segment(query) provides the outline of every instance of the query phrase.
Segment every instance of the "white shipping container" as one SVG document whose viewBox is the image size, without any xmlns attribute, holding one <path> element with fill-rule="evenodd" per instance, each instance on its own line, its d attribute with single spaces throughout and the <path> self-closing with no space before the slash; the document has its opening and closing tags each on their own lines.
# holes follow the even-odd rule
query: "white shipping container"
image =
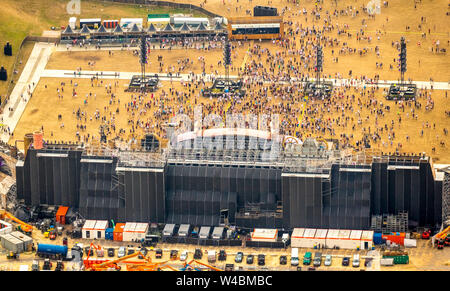
<svg viewBox="0 0 450 291">
<path fill-rule="evenodd" d="M 326 239 L 328 231 L 327 229 L 317 229 L 315 234 L 314 241 L 316 246 L 320 246 L 322 248 L 324 247 L 326 243 Z"/>
<path fill-rule="evenodd" d="M 134 233 L 137 223 L 131 222 L 127 222 L 123 230 L 123 241 L 132 241 L 134 238 Z"/>
<path fill-rule="evenodd" d="M 251 240 L 253 241 L 257 241 L 264 242 L 262 241 L 271 242 L 276 242 L 277 240 L 278 230 L 276 229 L 254 229 L 254 233 L 253 231 L 251 235 Z"/>
<path fill-rule="evenodd" d="M 136 240 L 140 240 L 145 239 L 145 235 L 147 234 L 149 225 L 147 224 L 149 223 L 137 223 L 137 224 L 135 228 L 134 235 L 134 239 Z"/>
<path fill-rule="evenodd" d="M 299 239 L 298 243 L 298 247 L 297 245 L 294 247 L 309 248 L 313 248 L 315 243 L 314 236 L 315 238 L 316 229 L 309 229 L 307 228 L 304 230 L 303 237 Z"/>
<path fill-rule="evenodd" d="M 294 247 L 300 247 L 301 241 L 302 241 L 305 229 L 303 228 L 294 228 L 294 229 L 291 236 L 291 246 Z"/>
<path fill-rule="evenodd" d="M 362 230 L 352 230 L 350 235 L 349 248 L 352 249 L 356 249 L 359 247 L 361 250 L 361 242 Z"/>
<path fill-rule="evenodd" d="M 93 236 L 92 238 L 100 239 L 104 239 L 105 237 L 105 232 L 108 225 L 108 221 L 104 220 L 97 220 L 93 232 Z"/>
<path fill-rule="evenodd" d="M 373 245 L 373 241 L 374 231 L 364 231 L 362 232 L 361 241 L 361 248 L 364 249 L 372 249 Z"/>
<path fill-rule="evenodd" d="M 95 228 L 96 220 L 86 220 L 83 227 L 82 228 L 82 238 L 85 239 L 90 239 L 95 238 L 94 233 Z"/>
</svg>

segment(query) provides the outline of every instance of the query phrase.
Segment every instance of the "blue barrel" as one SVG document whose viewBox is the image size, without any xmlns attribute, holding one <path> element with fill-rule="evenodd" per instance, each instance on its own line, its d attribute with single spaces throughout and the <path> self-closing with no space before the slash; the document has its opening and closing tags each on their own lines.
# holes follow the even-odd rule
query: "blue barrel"
<svg viewBox="0 0 450 291">
<path fill-rule="evenodd" d="M 47 244 L 38 244 L 37 252 L 42 254 L 53 255 L 61 255 L 64 257 L 68 256 L 67 255 L 68 247 L 66 246 L 57 245 Z"/>
</svg>

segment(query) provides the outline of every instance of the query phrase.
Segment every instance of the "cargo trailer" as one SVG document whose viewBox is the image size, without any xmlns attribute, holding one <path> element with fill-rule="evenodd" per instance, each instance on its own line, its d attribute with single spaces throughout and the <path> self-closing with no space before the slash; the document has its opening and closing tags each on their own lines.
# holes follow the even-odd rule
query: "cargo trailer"
<svg viewBox="0 0 450 291">
<path fill-rule="evenodd" d="M 119 24 L 119 20 L 103 20 L 103 25 L 105 28 L 109 28 L 113 29 L 114 28 Z"/>
</svg>

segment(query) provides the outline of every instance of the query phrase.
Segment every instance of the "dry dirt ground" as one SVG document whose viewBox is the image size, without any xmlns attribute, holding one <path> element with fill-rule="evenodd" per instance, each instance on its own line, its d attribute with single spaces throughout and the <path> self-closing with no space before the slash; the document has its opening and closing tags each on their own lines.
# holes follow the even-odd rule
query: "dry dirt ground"
<svg viewBox="0 0 450 291">
<path fill-rule="evenodd" d="M 193 254 L 196 248 L 200 248 L 203 252 L 203 257 L 200 261 L 208 265 L 207 250 L 216 250 L 217 255 L 220 249 L 226 250 L 227 256 L 226 261 L 217 261 L 211 265 L 224 270 L 225 264 L 234 264 L 235 270 L 261 270 L 263 266 L 258 266 L 256 258 L 258 254 L 266 254 L 266 262 L 264 268 L 271 270 L 287 271 L 288 270 L 294 271 L 298 268 L 290 266 L 290 258 L 291 248 L 283 249 L 228 247 L 199 246 L 183 244 L 173 244 L 161 243 L 155 248 L 161 248 L 163 251 L 163 256 L 160 260 L 155 258 L 154 248 L 150 248 L 150 255 L 151 261 L 155 263 L 169 261 L 169 265 L 177 269 L 182 269 L 184 262 L 177 260 L 170 261 L 170 250 L 178 250 L 178 257 L 184 251 L 188 251 L 188 256 L 187 263 L 193 259 Z M 420 270 L 424 271 L 445 270 L 450 270 L 450 265 L 446 265 L 450 260 L 450 249 L 439 250 L 431 247 L 430 241 L 426 240 L 418 240 L 417 248 L 413 248 L 407 249 L 410 257 L 410 263 L 406 265 L 396 265 L 389 267 L 381 267 L 380 270 L 396 270 L 409 271 Z M 361 260 L 361 265 L 358 269 L 351 266 L 345 267 L 341 265 L 342 257 L 346 256 L 352 258 L 353 254 L 359 253 L 363 257 L 367 255 L 367 251 L 345 250 L 326 250 L 320 250 L 324 256 L 328 254 L 332 255 L 332 265 L 328 267 L 323 265 L 316 269 L 320 270 L 347 271 L 357 271 L 361 269 L 370 270 L 377 270 L 377 263 L 369 267 L 363 267 L 364 259 Z M 30 271 L 33 259 L 38 259 L 42 269 L 43 259 L 35 258 L 35 254 L 30 252 L 21 254 L 18 260 L 6 260 L 6 251 L 2 248 L 0 252 L 0 270 L 19 270 L 20 265 L 28 265 Z M 99 245 L 105 250 L 111 247 L 115 249 L 115 258 L 107 258 L 106 253 L 104 258 L 111 259 L 117 258 L 117 251 L 120 246 L 124 246 L 128 248 L 133 248 L 136 252 L 139 248 L 137 243 L 104 240 L 69 239 L 69 249 L 77 243 L 81 243 L 85 246 L 89 246 L 92 241 L 95 245 Z M 52 241 L 44 237 L 40 231 L 36 230 L 33 233 L 34 242 L 56 244 L 62 244 L 62 237 L 58 236 L 56 240 Z M 309 249 L 299 249 L 300 265 L 304 271 L 308 268 L 301 264 L 304 255 L 307 251 L 312 252 L 313 256 L 319 250 Z M 235 254 L 240 251 L 244 253 L 243 263 L 235 263 Z M 279 265 L 279 259 L 281 255 L 287 256 L 288 261 L 287 265 Z M 250 265 L 246 263 L 248 253 L 254 255 L 254 263 Z M 65 270 L 72 270 L 72 262 L 65 262 Z M 135 257 L 127 261 L 141 262 L 141 260 Z M 126 264 L 120 264 L 122 270 L 126 270 Z M 57 265 L 54 261 L 52 269 Z M 199 264 L 195 266 L 202 268 Z M 94 254 L 93 258 L 98 257 Z"/>
<path fill-rule="evenodd" d="M 349 15 L 331 17 L 332 24 L 347 25 L 345 34 L 338 35 L 336 30 L 325 34 L 339 40 L 340 44 L 334 47 L 326 46 L 324 50 L 325 58 L 324 75 L 333 78 L 338 74 L 346 78 L 350 69 L 354 76 L 365 76 L 371 78 L 378 74 L 382 80 L 394 80 L 400 78 L 393 59 L 399 56 L 392 43 L 404 35 L 408 43 L 408 68 L 406 78 L 424 81 L 430 80 L 446 82 L 450 80 L 450 59 L 447 54 L 437 54 L 430 51 L 439 39 L 441 48 L 449 49 L 448 16 L 444 15 L 448 9 L 446 1 L 418 2 L 415 9 L 413 2 L 405 0 L 390 2 L 388 7 L 381 7 L 381 14 L 371 19 L 360 9 L 367 1 L 336 1 L 327 1 L 322 5 L 321 20 L 313 20 L 310 14 L 306 17 L 297 13 L 305 7 L 310 13 L 316 1 L 306 0 L 299 5 L 286 1 L 236 1 L 208 0 L 203 7 L 225 16 L 245 15 L 245 11 L 256 5 L 276 6 L 280 11 L 286 6 L 285 19 L 309 26 L 322 26 L 326 11 L 347 10 Z M 99 121 L 88 121 L 97 109 L 109 119 L 118 107 L 120 112 L 115 115 L 116 129 L 124 128 L 127 132 L 120 137 L 130 139 L 129 118 L 136 122 L 137 117 L 125 112 L 124 104 L 135 98 L 136 94 L 122 92 L 127 82 L 119 80 L 116 88 L 113 81 L 105 80 L 101 86 L 91 87 L 90 80 L 76 80 L 78 97 L 72 97 L 70 79 L 51 79 L 43 78 L 40 82 L 21 119 L 9 143 L 23 138 L 23 134 L 44 128 L 44 139 L 77 141 L 77 121 L 73 112 L 79 108 L 87 113 L 86 131 L 79 131 L 81 136 L 89 134 L 98 137 Z M 444 114 L 449 109 L 446 91 L 435 90 L 430 92 L 434 103 L 434 110 L 425 111 L 426 97 L 418 98 L 423 107 L 415 111 L 418 117 L 413 119 L 408 106 L 404 112 L 393 102 L 386 102 L 381 88 L 375 94 L 377 101 L 391 106 L 391 110 L 377 120 L 380 125 L 389 124 L 394 120 L 395 139 L 393 145 L 371 144 L 385 152 L 394 152 L 398 147 L 401 152 L 414 153 L 426 152 L 434 158 L 435 162 L 450 163 L 450 139 L 443 131 L 450 128 L 450 118 Z M 159 108 L 153 106 L 141 115 L 140 120 L 151 124 L 149 131 L 162 135 L 160 127 L 174 112 L 173 108 L 182 105 L 188 113 L 195 104 L 212 104 L 213 108 L 207 112 L 223 114 L 229 103 L 199 98 L 201 86 L 190 92 L 178 82 L 163 82 L 160 90 L 154 94 L 154 100 L 148 95 L 144 98 L 145 102 L 164 99 L 165 115 L 155 118 L 154 114 Z M 125 71 L 139 71 L 138 57 L 134 56 L 131 51 L 113 51 L 113 57 L 106 51 L 84 52 L 55 52 L 50 59 L 46 69 L 69 69 Z M 169 51 L 156 49 L 151 51 L 147 72 L 159 72 L 158 54 L 163 56 L 162 72 L 178 71 L 178 61 L 187 58 L 194 63 L 182 69 L 181 73 L 201 73 L 203 69 L 198 57 L 205 57 L 205 72 L 224 72 L 223 66 L 216 66 L 222 58 L 222 49 L 208 51 L 176 49 Z M 349 120 L 345 126 L 335 124 L 335 138 L 344 133 L 354 135 L 349 143 L 354 144 L 371 125 L 373 131 L 375 120 L 373 112 L 364 107 L 348 114 Z M 236 74 L 242 66 L 246 49 L 255 44 L 269 48 L 272 53 L 283 50 L 276 44 L 257 41 L 253 43 L 235 44 L 232 74 Z M 301 99 L 284 100 L 273 98 L 266 103 L 272 106 L 282 103 L 291 105 L 297 112 L 292 116 L 282 115 L 281 121 L 289 123 L 289 134 L 293 134 L 300 114 Z M 361 57 L 358 53 L 350 55 L 337 53 L 344 43 L 357 50 L 367 48 L 367 53 Z M 112 84 L 114 91 L 121 103 L 109 104 L 104 84 Z M 160 97 L 162 90 L 169 93 L 171 87 L 188 95 L 184 98 Z M 321 115 L 305 113 L 304 118 L 338 119 L 339 113 L 333 112 Z M 308 130 L 302 130 L 302 137 L 308 136 L 329 138 L 331 134 Z M 62 81 L 66 83 L 64 98 L 58 99 L 56 91 Z M 364 37 L 372 37 L 370 42 L 366 39 L 356 41 L 355 36 L 363 27 L 365 32 Z M 266 58 L 248 57 L 247 62 L 265 63 Z M 360 97 L 359 89 L 351 89 L 344 94 Z M 244 102 L 252 104 L 254 97 L 250 91 Z M 388 134 L 385 130 L 381 135 L 383 141 L 388 141 Z M 243 106 L 238 106 L 229 110 L 240 112 Z M 383 63 L 383 69 L 376 69 L 376 62 Z M 375 46 L 380 48 L 380 57 L 375 54 Z M 135 136 L 143 135 L 144 130 L 138 129 Z M 87 106 L 84 102 L 88 93 L 97 96 L 87 98 Z M 199 4 L 204 2 L 195 0 L 189 2 Z M 358 125 L 358 110 L 362 123 Z M 389 69 L 390 64 L 394 64 L 394 70 Z M 62 120 L 58 120 L 57 115 L 62 114 Z M 339 105 L 340 99 L 332 100 Z M 332 60 L 338 56 L 338 63 Z M 421 37 L 424 31 L 427 38 Z M 260 88 L 255 85 L 254 92 Z M 425 134 L 419 135 L 423 128 Z M 95 63 L 90 67 L 87 62 Z M 398 123 L 399 116 L 403 122 Z M 358 15 L 353 15 L 357 9 Z M 297 36 L 295 42 L 300 42 Z"/>
</svg>

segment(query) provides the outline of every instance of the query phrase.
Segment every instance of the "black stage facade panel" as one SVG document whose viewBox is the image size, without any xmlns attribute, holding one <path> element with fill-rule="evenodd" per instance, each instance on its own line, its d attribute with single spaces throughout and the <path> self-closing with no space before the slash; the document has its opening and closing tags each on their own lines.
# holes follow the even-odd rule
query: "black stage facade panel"
<svg viewBox="0 0 450 291">
<path fill-rule="evenodd" d="M 121 200 L 123 205 L 119 216 L 121 221 L 147 222 L 156 223 L 165 223 L 165 202 L 164 179 L 164 168 L 145 168 L 117 167 L 116 170 L 120 185 L 118 186 L 120 195 L 123 193 L 124 200 Z"/>
<path fill-rule="evenodd" d="M 251 166 L 191 164 L 168 164 L 166 168 L 166 177 L 167 181 L 166 188 L 167 197 L 166 201 L 167 217 L 167 223 L 188 223 L 198 225 L 217 225 L 220 220 L 221 210 L 228 209 L 228 219 L 231 224 L 237 223 L 236 212 L 244 213 L 250 209 L 264 212 L 260 217 L 250 216 L 259 221 L 263 217 L 271 218 L 266 212 L 275 212 L 280 191 L 275 192 L 281 183 L 272 183 L 282 174 L 280 169 L 278 175 L 270 168 Z"/>
<path fill-rule="evenodd" d="M 81 160 L 80 198 L 79 209 L 81 215 L 87 218 L 96 220 L 113 219 L 119 222 L 119 207 L 121 206 L 119 201 L 117 184 L 113 180 L 117 163 L 117 158 L 107 157 L 90 157 L 83 157 Z"/>
<path fill-rule="evenodd" d="M 18 197 L 22 197 L 27 205 L 33 206 L 42 204 L 55 205 L 63 205 L 67 206 L 78 207 L 79 195 L 78 191 L 79 187 L 79 158 L 81 155 L 81 151 L 51 150 L 38 150 L 30 149 L 23 165 L 23 172 L 20 176 L 18 188 Z"/>
</svg>

